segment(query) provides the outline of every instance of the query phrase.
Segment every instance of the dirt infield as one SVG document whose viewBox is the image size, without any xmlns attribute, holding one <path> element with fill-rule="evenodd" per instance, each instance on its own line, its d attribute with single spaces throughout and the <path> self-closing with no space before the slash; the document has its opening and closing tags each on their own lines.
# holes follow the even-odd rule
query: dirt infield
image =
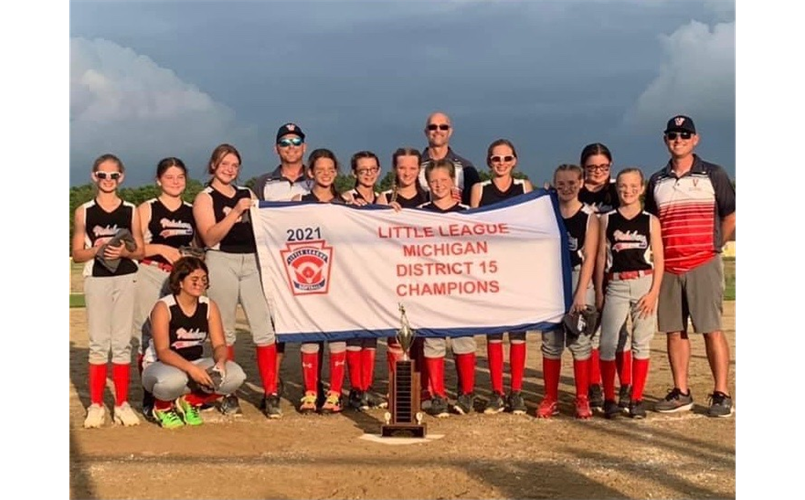
<svg viewBox="0 0 805 500">
<path fill-rule="evenodd" d="M 328 416 L 301 416 L 292 407 L 301 395 L 298 345 L 289 345 L 283 369 L 287 395 L 282 402 L 284 418 L 270 422 L 256 408 L 260 396 L 252 343 L 241 315 L 236 357 L 250 378 L 240 391 L 244 416 L 228 419 L 213 411 L 204 412 L 205 426 L 166 431 L 148 422 L 127 429 L 110 423 L 100 429 L 83 429 L 84 408 L 88 404 L 86 319 L 84 309 L 70 310 L 70 498 L 309 498 L 388 499 L 407 498 L 728 498 L 736 497 L 735 450 L 736 418 L 714 419 L 703 416 L 712 384 L 702 338 L 692 337 L 691 386 L 697 404 L 692 412 L 666 416 L 652 412 L 642 422 L 624 418 L 608 421 L 598 415 L 590 421 L 576 421 L 572 416 L 573 386 L 571 358 L 565 353 L 560 389 L 561 415 L 549 421 L 534 419 L 533 412 L 543 395 L 539 335 L 529 338 L 524 392 L 530 409 L 527 416 L 473 414 L 442 419 L 426 418 L 429 436 L 444 436 L 424 443 L 392 446 L 360 439 L 365 433 L 378 434 L 384 410 Z M 657 334 L 645 399 L 651 404 L 664 396 L 671 383 L 664 337 Z M 477 376 L 478 395 L 485 401 L 489 394 L 485 344 L 479 340 Z M 735 316 L 734 301 L 725 303 L 725 325 L 734 360 Z M 379 347 L 375 388 L 386 392 L 384 346 Z M 132 370 L 131 402 L 138 411 L 141 394 L 137 372 Z M 455 368 L 448 359 L 446 386 L 455 390 Z M 111 379 L 105 396 L 108 409 L 113 405 Z M 730 387 L 737 402 L 733 362 Z"/>
</svg>

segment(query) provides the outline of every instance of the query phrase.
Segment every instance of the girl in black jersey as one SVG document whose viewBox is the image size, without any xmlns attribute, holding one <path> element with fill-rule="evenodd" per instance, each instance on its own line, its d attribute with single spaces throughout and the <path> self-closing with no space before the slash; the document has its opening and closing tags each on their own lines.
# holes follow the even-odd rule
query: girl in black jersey
<svg viewBox="0 0 805 500">
<path fill-rule="evenodd" d="M 417 149 L 409 147 L 400 147 L 392 154 L 392 165 L 395 175 L 391 189 L 383 192 L 378 200 L 379 204 L 390 205 L 396 210 L 404 208 L 416 208 L 429 201 L 429 196 L 418 181 L 421 162 L 421 154 Z M 416 361 L 416 365 L 420 372 L 422 409 L 427 409 L 430 404 L 430 392 L 428 386 L 427 366 L 424 361 L 424 341 L 421 337 L 415 339 L 409 354 Z M 387 359 L 389 374 L 395 371 L 397 359 L 402 359 L 403 352 L 395 337 L 388 337 L 387 342 Z"/>
<path fill-rule="evenodd" d="M 347 363 L 351 389 L 348 398 L 348 404 L 351 409 L 364 411 L 382 405 L 383 401 L 372 392 L 377 343 L 377 338 L 358 338 L 347 340 Z M 360 206 L 379 203 L 380 194 L 374 190 L 381 171 L 380 163 L 378 158 L 372 151 L 358 151 L 351 158 L 351 168 L 356 180 L 354 188 L 341 194 L 342 198 L 348 203 Z"/>
<path fill-rule="evenodd" d="M 133 336 L 137 339 L 139 346 L 137 364 L 141 374 L 143 351 L 150 338 L 150 326 L 146 321 L 154 305 L 159 298 L 169 293 L 167 286 L 167 279 L 174 263 L 181 257 L 181 248 L 193 246 L 198 247 L 192 205 L 182 199 L 187 184 L 187 169 L 182 160 L 174 157 L 161 159 L 156 168 L 156 182 L 160 189 L 159 196 L 143 202 L 137 209 L 144 240 L 144 257 L 141 261 L 137 275 L 137 293 L 133 329 Z M 143 393 L 143 414 L 150 416 L 153 403 L 152 395 L 147 391 Z"/>
<path fill-rule="evenodd" d="M 593 210 L 578 199 L 578 194 L 583 182 L 583 171 L 579 166 L 564 164 L 555 169 L 553 182 L 559 201 L 559 207 L 567 233 L 572 274 L 573 300 L 571 312 L 581 313 L 586 307 L 595 305 L 595 296 L 593 284 L 593 274 L 597 253 L 599 222 Z M 588 398 L 589 367 L 591 352 L 590 336 L 583 334 L 573 337 L 564 327 L 542 332 L 542 362 L 545 391 L 545 395 L 536 412 L 537 418 L 549 418 L 558 413 L 558 388 L 560 379 L 562 355 L 566 345 L 573 358 L 573 369 L 576 389 L 575 416 L 581 419 L 588 419 L 592 417 L 592 413 Z"/>
<path fill-rule="evenodd" d="M 618 207 L 619 201 L 615 180 L 610 177 L 613 160 L 611 152 L 603 143 L 593 143 L 585 146 L 582 150 L 580 157 L 580 164 L 584 171 L 584 184 L 579 193 L 579 200 L 583 203 L 592 207 L 595 213 L 600 215 Z M 620 381 L 620 401 L 622 409 L 628 404 L 629 393 L 631 389 L 631 351 L 625 347 L 628 334 L 624 330 L 620 335 L 616 357 L 618 377 Z M 591 363 L 589 373 L 589 389 L 588 393 L 591 407 L 601 409 L 603 405 L 603 399 L 599 358 L 599 352 L 600 330 L 593 334 Z"/>
<path fill-rule="evenodd" d="M 656 306 L 664 269 L 664 256 L 659 222 L 656 217 L 642 210 L 640 198 L 645 189 L 643 174 L 638 168 L 626 168 L 617 175 L 617 183 L 620 207 L 602 215 L 600 237 L 595 274 L 596 294 L 596 304 L 600 310 L 603 306 L 601 322 L 600 358 L 604 395 L 604 413 L 607 418 L 615 418 L 622 410 L 615 401 L 614 384 L 616 369 L 616 349 L 620 332 L 627 322 L 627 316 L 631 317 L 630 347 L 633 352 L 632 375 L 633 381 L 628 410 L 632 418 L 645 418 L 646 414 L 642 398 L 649 367 L 650 345 L 656 329 Z"/>
<path fill-rule="evenodd" d="M 379 199 L 379 203 L 393 206 L 397 209 L 404 208 L 414 208 L 429 201 L 428 193 L 422 189 L 418 181 L 421 159 L 421 153 L 414 148 L 404 147 L 396 150 L 392 157 L 392 165 L 395 175 L 391 189 L 383 192 Z"/>
<path fill-rule="evenodd" d="M 509 332 L 511 380 L 511 390 L 504 402 L 503 389 L 503 334 L 494 334 L 487 336 L 487 350 L 492 392 L 484 412 L 490 414 L 498 413 L 506 409 L 514 414 L 525 414 L 526 406 L 521 392 L 526 358 L 526 332 Z M 505 139 L 498 139 L 489 145 L 487 153 L 487 163 L 492 173 L 491 179 L 473 186 L 470 199 L 472 208 L 491 205 L 533 190 L 531 183 L 525 179 L 515 179 L 512 173 L 517 164 L 517 154 L 513 144 Z"/>
<path fill-rule="evenodd" d="M 111 353 L 115 394 L 114 421 L 126 426 L 139 424 L 139 420 L 128 403 L 129 380 L 130 376 L 132 323 L 135 303 L 135 277 L 137 270 L 136 260 L 142 258 L 144 245 L 138 215 L 134 205 L 124 201 L 118 196 L 117 189 L 124 179 L 125 168 L 120 159 L 111 154 L 103 154 L 93 162 L 91 178 L 95 185 L 96 195 L 94 199 L 79 206 L 74 214 L 74 229 L 71 245 L 71 255 L 75 263 L 86 263 L 83 274 L 89 337 L 89 377 L 90 404 L 84 424 L 85 428 L 97 428 L 104 424 L 106 416 L 103 395 L 107 377 L 107 364 Z"/>
<path fill-rule="evenodd" d="M 169 294 L 157 301 L 150 315 L 152 334 L 145 351 L 144 360 L 143 383 L 147 390 L 156 396 L 152 415 L 163 428 L 173 428 L 185 425 L 197 426 L 203 424 L 198 408 L 203 404 L 211 402 L 234 392 L 242 385 L 246 377 L 241 367 L 228 359 L 228 352 L 220 313 L 216 303 L 203 295 L 209 285 L 207 267 L 201 259 L 194 257 L 184 257 L 175 261 L 168 278 Z M 203 357 L 204 345 L 209 340 L 212 347 L 212 357 Z M 214 381 L 211 374 L 216 374 L 219 379 Z"/>
<path fill-rule="evenodd" d="M 308 173 L 314 182 L 310 193 L 303 196 L 297 194 L 293 201 L 314 201 L 324 203 L 345 203 L 336 190 L 334 185 L 339 169 L 338 161 L 333 152 L 327 149 L 315 149 L 308 158 Z M 323 342 L 304 342 L 300 346 L 304 391 L 298 410 L 303 414 L 317 412 L 317 391 L 321 376 L 322 354 Z M 332 341 L 328 343 L 330 386 L 319 411 L 328 414 L 341 412 L 342 408 L 341 399 L 347 354 L 346 341 Z"/>
<path fill-rule="evenodd" d="M 379 193 L 375 191 L 375 186 L 380 175 L 381 169 L 378 157 L 372 151 L 359 151 L 352 156 L 351 161 L 352 172 L 356 180 L 353 189 L 347 191 L 341 194 L 342 197 L 347 203 L 359 205 L 374 204 L 378 202 Z"/>
<path fill-rule="evenodd" d="M 262 285 L 257 262 L 256 245 L 249 211 L 256 197 L 249 188 L 235 185 L 240 169 L 241 157 L 236 148 L 228 144 L 220 144 L 212 153 L 207 170 L 212 177 L 207 186 L 196 196 L 193 206 L 193 212 L 200 238 L 207 248 L 205 260 L 209 268 L 211 285 L 208 294 L 219 306 L 225 333 L 229 359 L 234 361 L 234 344 L 236 340 L 236 312 L 238 303 L 244 309 L 256 349 L 257 364 L 264 392 L 260 408 L 267 417 L 274 419 L 281 417 L 280 401 L 277 392 L 277 369 L 275 336 L 267 300 Z M 238 399 L 233 393 L 222 400 L 220 409 L 226 415 L 237 415 L 241 413 Z"/>
</svg>

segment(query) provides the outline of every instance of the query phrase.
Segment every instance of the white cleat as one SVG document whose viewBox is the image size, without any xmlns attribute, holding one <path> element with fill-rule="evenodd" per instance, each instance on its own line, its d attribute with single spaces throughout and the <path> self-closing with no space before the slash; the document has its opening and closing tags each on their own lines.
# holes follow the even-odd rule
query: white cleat
<svg viewBox="0 0 805 500">
<path fill-rule="evenodd" d="M 114 420 L 116 424 L 127 426 L 132 426 L 139 425 L 140 421 L 127 401 L 122 404 L 122 405 L 114 407 Z"/>
<path fill-rule="evenodd" d="M 106 408 L 102 405 L 97 404 L 93 404 L 88 407 L 87 411 L 87 415 L 84 422 L 84 428 L 99 428 L 104 425 L 105 421 L 106 413 Z"/>
</svg>

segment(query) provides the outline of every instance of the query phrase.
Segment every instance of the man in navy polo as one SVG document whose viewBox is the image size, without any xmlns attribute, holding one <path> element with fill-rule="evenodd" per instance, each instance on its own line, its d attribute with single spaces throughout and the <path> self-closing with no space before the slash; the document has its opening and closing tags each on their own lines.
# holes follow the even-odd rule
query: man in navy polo
<svg viewBox="0 0 805 500">
<path fill-rule="evenodd" d="M 293 123 L 287 123 L 278 128 L 274 149 L 280 160 L 280 165 L 270 172 L 257 177 L 253 190 L 260 201 L 290 201 L 296 194 L 305 195 L 310 192 L 313 182 L 305 173 L 304 156 L 306 151 L 305 134 L 299 126 Z M 285 342 L 277 342 L 277 363 L 276 372 L 279 376 L 282 361 L 284 357 L 285 347 Z M 281 397 L 285 389 L 281 378 L 279 378 L 278 392 Z"/>
<path fill-rule="evenodd" d="M 425 169 L 430 162 L 446 158 L 454 163 L 456 174 L 455 178 L 456 188 L 453 195 L 464 204 L 470 206 L 471 187 L 480 181 L 479 173 L 471 162 L 455 153 L 449 146 L 449 142 L 453 129 L 450 118 L 442 112 L 435 112 L 428 117 L 425 125 L 424 132 L 429 144 L 422 152 L 421 169 L 419 178 L 421 186 L 427 191 L 429 190 L 425 176 Z"/>
<path fill-rule="evenodd" d="M 666 397 L 655 405 L 655 411 L 668 413 L 691 410 L 694 400 L 688 384 L 689 363 L 691 355 L 687 330 L 689 318 L 695 332 L 703 334 L 708 358 L 714 380 L 714 390 L 710 397 L 709 417 L 727 417 L 732 415 L 733 407 L 728 385 L 730 355 L 728 342 L 722 332 L 723 268 L 721 254 L 723 244 L 735 230 L 736 219 L 735 190 L 723 167 L 702 160 L 694 151 L 700 139 L 693 122 L 688 116 L 678 115 L 668 121 L 663 138 L 671 157 L 667 165 L 650 178 L 645 200 L 645 210 L 658 217 L 662 230 L 665 266 L 658 303 L 658 328 L 667 334 L 667 349 L 674 385 Z"/>
</svg>

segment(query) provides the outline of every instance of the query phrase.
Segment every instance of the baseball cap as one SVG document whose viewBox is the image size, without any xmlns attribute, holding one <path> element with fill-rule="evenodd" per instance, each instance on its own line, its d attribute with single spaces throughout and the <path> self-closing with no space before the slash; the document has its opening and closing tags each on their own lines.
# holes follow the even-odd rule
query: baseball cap
<svg viewBox="0 0 805 500">
<path fill-rule="evenodd" d="M 299 126 L 293 123 L 286 123 L 279 128 L 276 137 L 276 141 L 279 141 L 282 136 L 289 135 L 295 135 L 304 141 L 305 135 L 302 130 Z"/>
<path fill-rule="evenodd" d="M 664 133 L 679 131 L 684 132 L 689 132 L 692 134 L 696 134 L 696 129 L 694 123 L 690 117 L 682 115 L 677 115 L 669 120 L 665 129 Z"/>
</svg>

